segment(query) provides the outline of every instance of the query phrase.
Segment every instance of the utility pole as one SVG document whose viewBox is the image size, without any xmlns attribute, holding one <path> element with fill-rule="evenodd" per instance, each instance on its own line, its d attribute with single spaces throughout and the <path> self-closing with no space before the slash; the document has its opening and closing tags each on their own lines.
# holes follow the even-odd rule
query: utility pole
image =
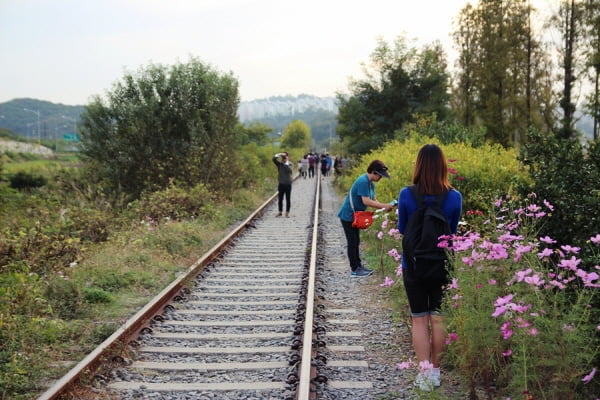
<svg viewBox="0 0 600 400">
<path fill-rule="evenodd" d="M 39 110 L 32 110 L 25 108 L 22 110 L 26 111 L 31 112 L 37 115 L 37 122 L 38 140 L 38 144 L 42 143 L 41 142 L 41 138 L 40 121 L 40 114 Z"/>
</svg>

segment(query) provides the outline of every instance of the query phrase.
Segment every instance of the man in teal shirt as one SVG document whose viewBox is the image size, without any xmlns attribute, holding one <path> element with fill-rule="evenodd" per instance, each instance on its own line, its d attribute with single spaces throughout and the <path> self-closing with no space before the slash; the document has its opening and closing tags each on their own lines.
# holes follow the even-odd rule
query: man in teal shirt
<svg viewBox="0 0 600 400">
<path fill-rule="evenodd" d="M 363 267 L 360 257 L 359 251 L 360 241 L 360 229 L 352 227 L 353 215 L 354 211 L 364 211 L 368 206 L 377 209 L 383 209 L 387 212 L 394 208 L 394 203 L 381 203 L 376 200 L 375 193 L 374 183 L 379 181 L 382 177 L 389 178 L 388 169 L 382 161 L 378 160 L 373 160 L 367 169 L 367 172 L 356 179 L 337 214 L 340 219 L 347 241 L 347 252 L 350 264 L 351 272 L 352 277 L 370 276 L 374 270 Z"/>
</svg>

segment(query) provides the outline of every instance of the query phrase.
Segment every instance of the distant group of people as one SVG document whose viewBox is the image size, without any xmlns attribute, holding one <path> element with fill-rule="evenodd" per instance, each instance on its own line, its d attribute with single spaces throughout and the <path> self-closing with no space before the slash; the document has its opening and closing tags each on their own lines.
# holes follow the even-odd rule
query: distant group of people
<svg viewBox="0 0 600 400">
<path fill-rule="evenodd" d="M 353 216 L 355 211 L 364 211 L 369 207 L 389 212 L 397 206 L 398 221 L 396 225 L 404 240 L 413 233 L 407 231 L 407 226 L 412 223 L 416 214 L 425 206 L 437 205 L 442 212 L 449 233 L 456 234 L 462 211 L 462 195 L 450 185 L 448 178 L 448 167 L 446 158 L 441 148 L 434 144 L 426 144 L 419 150 L 413 172 L 412 186 L 403 187 L 399 192 L 398 200 L 385 203 L 378 201 L 375 195 L 375 183 L 390 177 L 387 166 L 380 160 L 375 160 L 370 163 L 365 173 L 359 176 L 353 183 L 338 212 L 339 217 L 347 242 L 347 253 L 352 277 L 366 277 L 372 274 L 373 270 L 363 265 L 360 256 L 360 229 L 353 226 Z M 419 372 L 415 381 L 415 386 L 428 391 L 441 384 L 440 360 L 445 347 L 445 327 L 441 309 L 444 287 L 449 283 L 447 274 L 434 278 L 420 276 L 416 271 L 417 260 L 407 260 L 406 249 L 403 248 L 402 265 L 404 285 L 410 308 L 412 320 L 412 342 L 418 361 L 431 363 L 432 368 Z M 311 178 L 315 176 L 315 167 L 320 166 L 322 178 L 328 177 L 332 169 L 339 175 L 344 164 L 337 156 L 333 161 L 328 154 L 307 153 L 298 163 L 298 168 L 302 177 Z M 292 176 L 292 164 L 289 160 L 287 152 L 275 154 L 273 161 L 278 167 L 278 216 L 282 216 L 284 196 L 286 200 L 286 210 L 285 215 L 289 217 Z"/>
<path fill-rule="evenodd" d="M 308 152 L 298 162 L 297 166 L 299 175 L 305 179 L 315 177 L 319 169 L 323 178 L 330 175 L 332 168 L 336 176 L 340 176 L 345 163 L 344 159 L 338 156 L 332 159 L 328 152 L 320 154 L 312 152 Z M 284 200 L 285 202 L 285 216 L 288 218 L 291 206 L 291 191 L 293 171 L 293 164 L 289 159 L 289 155 L 286 151 L 275 154 L 272 160 L 278 168 L 278 212 L 275 216 L 280 217 L 284 215 Z"/>
<path fill-rule="evenodd" d="M 329 154 L 330 153 L 324 153 L 320 154 L 314 153 L 306 153 L 298 162 L 298 172 L 303 179 L 315 177 L 315 172 L 319 169 L 323 178 L 331 175 L 331 171 L 333 170 L 336 176 L 340 176 L 342 173 L 342 169 L 344 165 L 344 159 L 337 155 L 333 160 Z"/>
</svg>

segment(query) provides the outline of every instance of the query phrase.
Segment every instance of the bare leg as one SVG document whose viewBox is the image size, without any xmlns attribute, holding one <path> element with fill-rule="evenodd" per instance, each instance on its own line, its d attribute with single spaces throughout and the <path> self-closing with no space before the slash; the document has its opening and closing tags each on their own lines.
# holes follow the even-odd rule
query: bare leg
<svg viewBox="0 0 600 400">
<path fill-rule="evenodd" d="M 430 339 L 429 324 L 430 316 L 423 316 L 421 317 L 412 317 L 412 337 L 413 345 L 416 355 L 418 361 L 430 361 L 431 348 Z"/>
<path fill-rule="evenodd" d="M 431 361 L 434 367 L 439 369 L 442 355 L 445 349 L 446 332 L 445 327 L 444 317 L 439 315 L 432 315 L 430 319 L 431 323 Z"/>
</svg>

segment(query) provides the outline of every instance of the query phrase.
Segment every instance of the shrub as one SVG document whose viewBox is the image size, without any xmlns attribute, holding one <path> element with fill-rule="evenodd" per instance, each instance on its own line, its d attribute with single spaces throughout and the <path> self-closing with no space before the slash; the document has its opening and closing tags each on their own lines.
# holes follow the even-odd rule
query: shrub
<svg viewBox="0 0 600 400">
<path fill-rule="evenodd" d="M 110 303 L 114 301 L 113 296 L 109 293 L 99 288 L 95 288 L 84 288 L 84 298 L 86 302 L 94 304 L 99 303 Z"/>
<path fill-rule="evenodd" d="M 171 184 L 167 189 L 150 193 L 144 193 L 139 200 L 134 202 L 131 206 L 136 216 L 140 219 L 144 219 L 150 224 L 158 224 L 162 222 L 170 220 L 177 221 L 196 217 L 204 213 L 208 213 L 211 206 L 213 195 L 208 187 L 202 184 L 196 186 L 189 191 Z"/>
<path fill-rule="evenodd" d="M 441 146 L 449 163 L 451 184 L 463 194 L 463 209 L 484 210 L 489 209 L 490 199 L 496 198 L 519 185 L 524 185 L 530 182 L 528 175 L 521 167 L 513 150 L 507 150 L 497 145 L 484 145 L 476 147 L 461 143 L 441 145 L 439 140 L 427 137 L 414 136 L 404 142 L 394 141 L 388 143 L 385 147 L 372 152 L 362 158 L 350 175 L 341 179 L 343 188 L 349 188 L 357 176 L 365 172 L 369 163 L 374 159 L 381 159 L 388 166 L 391 178 L 379 181 L 376 186 L 377 199 L 386 203 L 398 197 L 400 189 L 412 183 L 412 176 L 417 155 L 423 144 L 434 143 Z"/>
<path fill-rule="evenodd" d="M 17 231 L 7 229 L 3 230 L 3 241 L 0 242 L 0 266 L 1 270 L 14 263 L 21 263 L 27 266 L 32 272 L 40 275 L 44 275 L 52 271 L 61 270 L 69 265 L 76 260 L 81 254 L 81 250 L 78 239 L 67 237 L 59 233 L 48 232 L 47 227 L 37 224 L 31 228 L 18 229 Z"/>
<path fill-rule="evenodd" d="M 9 177 L 10 187 L 16 189 L 25 189 L 38 188 L 44 186 L 46 183 L 46 178 L 40 175 L 36 175 L 29 173 L 20 171 L 13 175 Z"/>
<path fill-rule="evenodd" d="M 422 136 L 430 138 L 437 138 L 442 144 L 446 145 L 454 143 L 464 143 L 474 147 L 479 147 L 485 145 L 485 128 L 480 126 L 470 127 L 466 127 L 456 122 L 444 121 L 438 121 L 436 115 L 414 115 L 415 122 L 405 124 L 401 130 L 395 132 L 395 138 L 401 141 L 404 141 L 416 136 Z"/>
<path fill-rule="evenodd" d="M 556 208 L 552 218 L 544 225 L 543 232 L 561 242 L 581 246 L 595 233 L 600 225 L 600 188 L 598 184 L 600 180 L 600 142 L 591 142 L 586 149 L 578 141 L 559 139 L 548 133 L 530 132 L 531 139 L 518 156 L 528 168 L 534 181 L 529 185 L 524 185 L 521 189 L 521 195 L 534 192 L 542 199 L 546 199 L 554 204 Z"/>
<path fill-rule="evenodd" d="M 80 208 L 65 208 L 61 210 L 62 214 L 62 226 L 60 229 L 70 236 L 75 237 L 84 242 L 100 243 L 108 240 L 110 229 L 111 217 L 108 213 L 101 210 L 82 207 Z"/>
<path fill-rule="evenodd" d="M 47 286 L 45 290 L 45 297 L 49 304 L 55 317 L 62 319 L 68 320 L 82 317 L 86 311 L 84 306 L 83 295 L 80 284 L 70 280 L 62 274 L 56 274 L 47 280 Z"/>
</svg>

